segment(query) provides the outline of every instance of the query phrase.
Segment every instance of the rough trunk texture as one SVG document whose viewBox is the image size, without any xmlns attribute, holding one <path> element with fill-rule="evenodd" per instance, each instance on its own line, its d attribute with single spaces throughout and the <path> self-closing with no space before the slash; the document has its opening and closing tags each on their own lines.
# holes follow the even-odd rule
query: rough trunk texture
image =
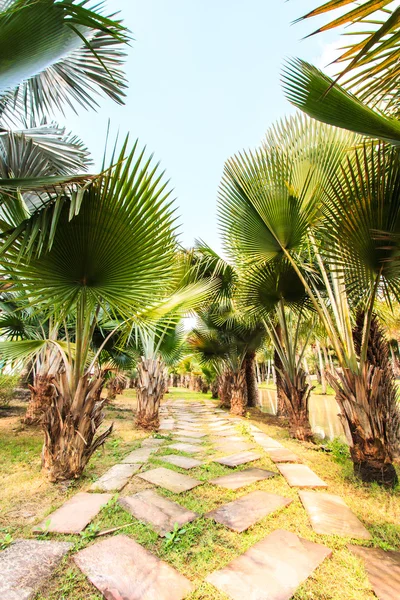
<svg viewBox="0 0 400 600">
<path fill-rule="evenodd" d="M 309 419 L 309 400 L 312 387 L 310 387 L 307 381 L 307 375 L 303 369 L 299 368 L 295 377 L 295 381 L 291 381 L 288 374 L 281 378 L 282 387 L 281 392 L 289 422 L 289 430 L 291 437 L 295 438 L 301 441 L 312 441 L 313 435 Z"/>
<path fill-rule="evenodd" d="M 211 387 L 212 398 L 214 399 L 218 399 L 219 395 L 218 396 L 219 390 L 219 382 L 220 378 L 218 377 L 212 382 Z"/>
<path fill-rule="evenodd" d="M 51 481 L 55 482 L 77 478 L 81 475 L 90 458 L 97 448 L 101 446 L 112 431 L 112 425 L 104 432 L 95 438 L 96 432 L 104 418 L 103 407 L 105 400 L 98 401 L 98 390 L 104 385 L 101 377 L 91 379 L 87 376 L 82 377 L 79 381 L 75 394 L 71 396 L 69 392 L 69 385 L 64 372 L 54 381 L 57 391 L 50 408 L 45 414 L 43 419 L 44 439 L 42 454 L 42 463 Z"/>
<path fill-rule="evenodd" d="M 219 390 L 218 394 L 220 399 L 220 408 L 231 408 L 232 379 L 232 375 L 231 371 L 227 370 L 221 375 L 219 383 Z"/>
<path fill-rule="evenodd" d="M 283 366 L 278 352 L 275 349 L 274 354 L 274 361 L 276 382 L 277 394 L 277 411 L 276 416 L 281 417 L 287 417 L 287 414 L 285 402 L 283 395 L 282 386 L 283 385 L 282 380 L 282 374 Z"/>
<path fill-rule="evenodd" d="M 136 423 L 138 427 L 148 430 L 156 430 L 159 426 L 159 406 L 164 393 L 165 380 L 164 377 L 164 365 L 161 359 L 144 359 L 143 356 L 137 367 L 138 373 L 137 400 L 137 412 Z"/>
<path fill-rule="evenodd" d="M 57 391 L 54 382 L 54 376 L 35 374 L 33 385 L 29 385 L 30 392 L 31 394 L 26 413 L 23 420 L 24 424 L 29 425 L 37 424 L 41 423 L 47 410 L 51 407 L 53 399 L 56 397 Z"/>
<path fill-rule="evenodd" d="M 247 398 L 247 407 L 255 407 L 259 406 L 259 395 L 255 365 L 255 352 L 247 355 L 245 359 L 245 370 L 246 376 Z"/>
<path fill-rule="evenodd" d="M 329 382 L 334 389 L 341 412 L 340 416 L 348 439 L 355 474 L 366 482 L 374 482 L 392 488 L 397 482 L 397 476 L 392 460 L 399 455 L 400 431 L 400 414 L 397 402 L 396 384 L 389 358 L 389 348 L 383 332 L 375 315 L 370 325 L 367 360 L 359 374 L 346 369 L 341 373 L 336 373 L 336 377 L 328 374 Z M 357 323 L 353 333 L 356 353 L 360 354 L 364 316 L 361 312 L 357 318 Z"/>
<path fill-rule="evenodd" d="M 246 369 L 243 367 L 237 372 L 232 375 L 231 396 L 231 407 L 230 412 L 235 415 L 242 416 L 244 415 L 247 403 Z"/>
</svg>

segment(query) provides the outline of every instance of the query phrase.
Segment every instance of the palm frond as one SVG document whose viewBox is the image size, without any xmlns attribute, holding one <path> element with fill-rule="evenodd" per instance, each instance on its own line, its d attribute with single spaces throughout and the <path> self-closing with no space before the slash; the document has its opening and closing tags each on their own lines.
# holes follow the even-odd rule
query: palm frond
<svg viewBox="0 0 400 600">
<path fill-rule="evenodd" d="M 387 141 L 395 145 L 400 145 L 400 122 L 376 110 L 371 109 L 356 97 L 337 84 L 333 85 L 333 80 L 318 69 L 306 62 L 299 59 L 295 59 L 286 64 L 283 74 L 283 86 L 286 97 L 292 104 L 310 116 L 322 122 L 367 136 Z"/>
<path fill-rule="evenodd" d="M 98 5 L 90 9 L 87 1 L 79 2 L 72 0 L 15 0 L 3 6 L 0 15 L 0 78 L 1 114 L 11 116 L 33 114 L 40 116 L 56 110 L 62 111 L 65 106 L 75 107 L 80 105 L 86 108 L 96 106 L 95 96 L 100 92 L 122 104 L 126 85 L 121 67 L 124 56 L 121 48 L 128 40 L 127 30 L 120 21 L 101 15 Z"/>
<path fill-rule="evenodd" d="M 13 281 L 16 289 L 24 289 L 29 296 L 31 303 L 38 303 L 67 314 L 69 309 L 84 295 L 87 302 L 101 305 L 106 313 L 131 317 L 132 313 L 155 303 L 156 298 L 161 296 L 172 272 L 175 244 L 174 225 L 175 217 L 162 176 L 138 148 L 138 143 L 127 153 L 127 139 L 115 164 L 93 181 L 83 192 L 82 204 L 78 215 L 72 218 L 70 206 L 67 202 L 60 206 L 57 229 L 51 250 L 40 253 L 40 242 L 36 241 L 30 253 L 25 252 L 24 239 L 19 238 L 8 248 L 3 268 Z"/>
<path fill-rule="evenodd" d="M 342 9 L 351 3 L 351 9 L 318 29 L 312 35 L 336 28 L 346 26 L 346 37 L 352 36 L 351 42 L 344 48 L 344 52 L 335 61 L 339 63 L 346 63 L 336 80 L 341 79 L 348 73 L 352 72 L 352 76 L 344 82 L 345 87 L 350 88 L 357 91 L 357 95 L 364 101 L 378 103 L 384 100 L 386 105 L 398 109 L 398 87 L 399 79 L 398 56 L 400 48 L 400 7 L 391 6 L 393 0 L 366 0 L 356 3 L 351 0 L 334 0 L 325 3 L 307 14 L 301 20 L 324 14 L 337 9 Z"/>
</svg>

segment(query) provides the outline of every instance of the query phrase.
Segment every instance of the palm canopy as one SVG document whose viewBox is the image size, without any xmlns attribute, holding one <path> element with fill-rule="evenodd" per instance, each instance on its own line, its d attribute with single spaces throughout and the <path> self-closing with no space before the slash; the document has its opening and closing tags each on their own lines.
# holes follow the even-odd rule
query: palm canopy
<svg viewBox="0 0 400 600">
<path fill-rule="evenodd" d="M 95 96 L 101 92 L 122 104 L 126 84 L 121 66 L 124 55 L 120 47 L 128 41 L 127 31 L 120 21 L 101 15 L 101 4 L 94 5 L 88 1 L 66 0 L 7 0 L 0 3 L 0 83 L 1 117 L 13 118 L 31 114 L 41 116 L 68 106 L 74 108 L 78 105 L 88 108 L 96 106 Z"/>
<path fill-rule="evenodd" d="M 356 138 L 350 134 L 324 125 L 298 114 L 270 130 L 263 146 L 254 152 L 241 153 L 228 160 L 225 167 L 219 195 L 219 215 L 225 247 L 234 260 L 256 264 L 264 263 L 290 252 L 299 250 L 310 227 L 319 222 L 321 192 L 323 185 L 345 160 L 347 154 L 355 144 Z"/>
<path fill-rule="evenodd" d="M 261 272 L 274 261 L 286 259 L 296 273 L 327 330 L 338 356 L 349 356 L 352 368 L 357 368 L 353 345 L 349 302 L 362 303 L 371 312 L 377 292 L 387 290 L 397 296 L 400 272 L 397 264 L 390 260 L 396 253 L 396 241 L 388 245 L 381 241 L 382 232 L 396 234 L 399 228 L 398 153 L 384 145 L 366 144 L 360 146 L 360 140 L 349 134 L 297 115 L 280 127 L 290 131 L 281 136 L 282 144 L 276 144 L 276 134 L 267 136 L 275 143 L 267 143 L 256 153 L 238 156 L 228 160 L 220 193 L 219 208 L 223 233 L 228 252 L 237 259 L 242 271 L 251 266 L 253 270 L 247 285 L 256 285 L 259 293 L 263 291 Z M 310 150 L 303 146 L 303 137 L 299 136 L 299 147 L 294 143 L 300 123 L 310 127 Z M 276 154 L 282 154 L 282 159 L 276 160 Z"/>
<path fill-rule="evenodd" d="M 51 250 L 30 258 L 21 252 L 25 238 L 17 239 L 10 248 L 2 265 L 3 273 L 13 281 L 14 289 L 22 289 L 29 295 L 31 303 L 67 313 L 81 301 L 92 307 L 98 305 L 111 314 L 117 313 L 129 316 L 135 311 L 139 311 L 160 297 L 173 268 L 173 260 L 176 243 L 174 233 L 174 212 L 168 199 L 167 183 L 162 181 L 162 176 L 146 157 L 136 141 L 131 151 L 127 151 L 127 140 L 118 157 L 112 157 L 112 166 L 85 189 L 80 214 L 72 220 L 68 204 L 61 208 L 57 231 Z"/>
<path fill-rule="evenodd" d="M 384 101 L 387 109 L 397 113 L 399 105 L 399 80 L 398 57 L 400 46 L 399 38 L 400 26 L 400 7 L 393 5 L 393 0 L 365 0 L 358 2 L 351 0 L 329 0 L 303 16 L 303 20 L 342 9 L 341 14 L 314 32 L 316 34 L 338 27 L 346 26 L 346 37 L 351 36 L 350 42 L 343 49 L 343 53 L 338 57 L 337 62 L 346 64 L 338 78 L 343 78 L 344 74 L 349 74 L 344 86 L 356 89 L 361 100 L 374 104 Z"/>
</svg>

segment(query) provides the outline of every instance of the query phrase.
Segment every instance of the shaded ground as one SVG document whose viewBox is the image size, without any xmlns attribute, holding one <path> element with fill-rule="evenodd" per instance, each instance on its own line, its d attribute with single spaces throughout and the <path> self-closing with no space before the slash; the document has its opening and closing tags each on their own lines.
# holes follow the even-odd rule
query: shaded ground
<svg viewBox="0 0 400 600">
<path fill-rule="evenodd" d="M 360 561 L 345 548 L 348 540 L 332 536 L 320 536 L 313 532 L 295 490 L 289 487 L 282 477 L 277 477 L 234 492 L 206 484 L 179 496 L 158 488 L 158 492 L 197 512 L 204 513 L 245 493 L 258 489 L 294 498 L 293 503 L 286 509 L 266 518 L 246 532 L 237 534 L 220 525 L 201 518 L 186 526 L 179 542 L 169 545 L 155 534 L 147 525 L 134 521 L 132 526 L 122 531 L 168 562 L 199 586 L 188 600 L 223 600 L 224 596 L 220 594 L 210 585 L 203 583 L 204 577 L 212 571 L 223 566 L 277 528 L 287 529 L 313 541 L 323 543 L 335 551 L 332 559 L 325 562 L 293 597 L 297 600 L 365 600 L 374 598 Z M 107 410 L 107 425 L 112 419 L 116 427 L 104 450 L 97 452 L 83 478 L 68 487 L 49 484 L 40 472 L 41 431 L 21 427 L 18 416 L 0 417 L 0 485 L 2 491 L 0 505 L 0 539 L 7 531 L 14 537 L 33 537 L 30 528 L 79 490 L 86 491 L 92 482 L 131 450 L 137 447 L 145 435 L 134 430 L 132 409 L 135 403 L 132 392 L 128 391 Z M 338 443 L 332 445 L 333 452 L 328 453 L 289 439 L 287 431 L 279 420 L 251 408 L 246 421 L 252 422 L 300 456 L 313 470 L 329 484 L 329 492 L 341 496 L 374 536 L 371 545 L 386 549 L 400 549 L 400 491 L 388 492 L 376 486 L 363 486 L 353 478 L 352 467 L 345 448 Z M 101 597 L 72 563 L 71 557 L 67 557 L 53 578 L 35 600 L 93 600 Z M 51 536 L 57 539 L 71 540 L 79 548 L 91 543 L 91 532 L 132 522 L 132 518 L 113 501 L 98 517 L 82 536 Z M 190 475 L 201 480 L 231 472 L 229 468 L 211 462 L 207 465 L 191 470 Z M 135 476 L 123 491 L 124 496 L 153 486 Z M 198 401 L 207 396 L 178 389 L 171 391 L 168 397 L 194 399 Z M 251 465 L 277 471 L 276 467 L 264 454 L 264 458 Z M 153 455 L 148 464 L 154 466 L 166 466 Z M 246 422 L 238 426 L 242 434 L 247 435 Z M 175 471 L 186 473 L 176 466 Z"/>
</svg>

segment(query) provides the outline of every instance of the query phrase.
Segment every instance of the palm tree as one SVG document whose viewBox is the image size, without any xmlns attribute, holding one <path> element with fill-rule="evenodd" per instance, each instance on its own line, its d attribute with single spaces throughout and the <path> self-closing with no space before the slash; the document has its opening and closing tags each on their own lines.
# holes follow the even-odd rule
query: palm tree
<svg viewBox="0 0 400 600">
<path fill-rule="evenodd" d="M 308 406 L 311 388 L 307 381 L 307 375 L 302 365 L 304 353 L 313 328 L 309 328 L 303 344 L 301 344 L 302 328 L 307 307 L 307 297 L 304 286 L 291 265 L 284 259 L 278 258 L 250 268 L 245 265 L 241 266 L 241 277 L 238 288 L 239 302 L 250 315 L 264 323 L 274 347 L 274 359 L 276 372 L 278 416 L 287 416 L 289 420 L 290 434 L 300 440 L 311 440 L 313 436 L 309 419 L 309 410 Z"/>
<path fill-rule="evenodd" d="M 246 357 L 255 354 L 256 350 L 261 347 L 265 337 L 265 327 L 244 316 L 237 310 L 232 310 L 232 306 L 227 307 L 223 305 L 211 304 L 206 310 L 198 311 L 198 322 L 197 327 L 193 329 L 189 337 L 189 344 L 199 356 L 201 364 L 211 365 L 221 374 L 222 380 L 222 403 L 226 402 L 228 396 L 232 414 L 243 416 L 247 403 Z"/>
<path fill-rule="evenodd" d="M 44 423 L 45 437 L 43 451 L 43 461 L 52 481 L 79 477 L 90 457 L 111 432 L 110 428 L 96 437 L 96 433 L 103 419 L 103 401 L 98 401 L 98 390 L 103 386 L 103 378 L 98 369 L 98 359 L 103 347 L 93 350 L 93 336 L 96 328 L 117 318 L 116 326 L 109 335 L 121 328 L 120 318 L 139 325 L 154 317 L 152 311 L 169 283 L 176 245 L 174 230 L 174 216 L 162 176 L 135 143 L 132 151 L 127 152 L 127 140 L 119 156 L 112 156 L 110 168 L 106 170 L 85 189 L 81 209 L 75 218 L 69 219 L 69 205 L 62 206 L 56 233 L 51 250 L 38 254 L 37 247 L 30 257 L 21 252 L 22 241 L 18 238 L 8 250 L 2 265 L 3 275 L 8 278 L 15 291 L 22 290 L 29 298 L 30 304 L 49 314 L 60 326 L 69 319 L 62 341 L 46 340 L 40 343 L 54 345 L 62 358 L 63 368 L 55 377 L 56 397 L 46 415 Z M 38 342 L 22 341 L 17 349 L 14 342 L 2 342 L 0 350 L 5 357 L 18 358 L 23 354 L 26 358 L 38 351 Z M 73 336 L 68 330 L 73 322 Z"/>
<path fill-rule="evenodd" d="M 255 152 L 238 155 L 227 162 L 220 195 L 220 217 L 227 249 L 244 263 L 257 268 L 274 260 L 286 259 L 299 278 L 319 319 L 323 324 L 337 357 L 341 371 L 336 374 L 336 395 L 347 434 L 355 471 L 361 478 L 393 486 L 397 477 L 392 461 L 399 451 L 400 427 L 399 413 L 392 394 L 386 394 L 376 382 L 387 374 L 382 365 L 370 361 L 368 351 L 371 342 L 369 335 L 377 294 L 398 297 L 399 263 L 392 261 L 397 251 L 396 242 L 383 243 L 375 231 L 394 233 L 400 226 L 399 182 L 400 166 L 397 151 L 384 145 L 364 144 L 354 136 L 296 115 L 271 130 L 263 147 Z M 357 347 L 353 333 L 355 309 L 363 309 L 363 333 L 361 346 Z"/>
</svg>

